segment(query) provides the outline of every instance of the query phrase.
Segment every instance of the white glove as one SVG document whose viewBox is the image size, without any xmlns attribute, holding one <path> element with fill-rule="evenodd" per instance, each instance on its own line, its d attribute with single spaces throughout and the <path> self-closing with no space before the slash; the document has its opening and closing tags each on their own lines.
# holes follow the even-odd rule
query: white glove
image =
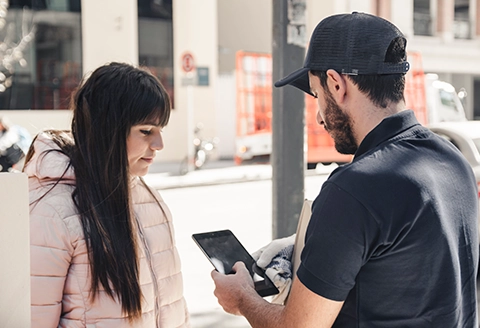
<svg viewBox="0 0 480 328">
<path fill-rule="evenodd" d="M 283 304 L 289 293 L 292 281 L 292 257 L 296 235 L 294 234 L 291 236 L 274 240 L 270 243 L 254 253 L 252 255 L 257 262 L 257 265 L 265 270 L 265 274 L 271 279 L 275 286 L 279 289 L 279 293 L 272 299 L 272 303 Z"/>
<path fill-rule="evenodd" d="M 252 256 L 256 261 L 257 265 L 265 270 L 272 261 L 275 256 L 280 253 L 281 250 L 291 245 L 293 246 L 295 242 L 296 234 L 279 239 L 274 240 L 265 246 L 253 253 Z M 291 255 L 289 259 L 291 262 Z"/>
</svg>

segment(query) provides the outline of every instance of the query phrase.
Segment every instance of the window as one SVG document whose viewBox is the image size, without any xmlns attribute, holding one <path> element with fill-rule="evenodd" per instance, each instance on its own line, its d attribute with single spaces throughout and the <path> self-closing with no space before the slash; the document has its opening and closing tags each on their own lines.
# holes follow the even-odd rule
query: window
<svg viewBox="0 0 480 328">
<path fill-rule="evenodd" d="M 0 109 L 67 109 L 71 93 L 79 82 L 82 74 L 81 61 L 81 33 L 80 0 L 10 0 L 10 5 L 7 9 L 5 24 L 1 31 L 0 56 L 8 54 L 19 44 L 25 45 L 13 58 L 10 64 L 4 60 L 0 64 L 0 69 L 3 75 L 0 74 Z"/>
<path fill-rule="evenodd" d="M 430 0 L 414 0 L 414 35 L 422 35 L 429 36 L 433 35 L 432 30 L 432 20 L 431 11 Z"/>
<path fill-rule="evenodd" d="M 172 102 L 172 106 L 174 106 L 174 87 L 173 64 L 173 37 L 172 14 L 172 0 L 138 0 L 138 17 L 139 49 L 139 64 L 148 67 L 153 74 L 159 78 L 169 94 Z"/>
<path fill-rule="evenodd" d="M 469 7 L 469 0 L 455 0 L 454 22 L 453 25 L 454 37 L 458 39 L 470 39 L 470 30 Z"/>
<path fill-rule="evenodd" d="M 460 112 L 459 108 L 458 108 L 456 100 L 457 100 L 457 96 L 455 92 L 453 92 L 447 91 L 443 89 L 439 89 L 439 93 L 441 102 L 443 105 L 456 112 Z"/>
</svg>

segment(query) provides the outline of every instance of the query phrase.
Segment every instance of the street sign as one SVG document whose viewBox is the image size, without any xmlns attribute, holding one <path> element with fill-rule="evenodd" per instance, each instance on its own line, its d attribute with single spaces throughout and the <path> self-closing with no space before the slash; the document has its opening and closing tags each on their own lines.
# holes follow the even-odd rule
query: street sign
<svg viewBox="0 0 480 328">
<path fill-rule="evenodd" d="M 195 68 L 195 62 L 192 54 L 188 52 L 187 52 L 182 55 L 181 65 L 182 63 L 182 70 L 187 73 L 193 71 Z"/>
<path fill-rule="evenodd" d="M 194 86 L 196 81 L 194 78 L 195 77 L 182 77 L 181 80 L 181 85 L 184 86 Z"/>
<path fill-rule="evenodd" d="M 207 67 L 198 67 L 196 68 L 197 74 L 197 84 L 200 86 L 208 86 L 209 84 L 209 68 Z"/>
</svg>

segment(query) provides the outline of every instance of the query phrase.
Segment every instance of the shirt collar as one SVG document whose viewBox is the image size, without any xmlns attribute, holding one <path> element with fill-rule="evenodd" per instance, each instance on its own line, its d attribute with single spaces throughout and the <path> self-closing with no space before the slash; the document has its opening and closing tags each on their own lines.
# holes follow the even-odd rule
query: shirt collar
<svg viewBox="0 0 480 328">
<path fill-rule="evenodd" d="M 366 135 L 355 154 L 355 159 L 369 150 L 374 148 L 383 142 L 416 125 L 420 125 L 415 116 L 413 110 L 405 110 L 385 118 L 371 131 Z"/>
</svg>

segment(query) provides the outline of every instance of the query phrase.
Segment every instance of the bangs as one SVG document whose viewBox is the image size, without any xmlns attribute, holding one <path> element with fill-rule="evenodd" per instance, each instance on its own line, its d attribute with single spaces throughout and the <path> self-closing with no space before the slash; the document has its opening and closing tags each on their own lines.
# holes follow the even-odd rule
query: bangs
<svg viewBox="0 0 480 328">
<path fill-rule="evenodd" d="M 131 112 L 133 125 L 141 124 L 147 122 L 163 127 L 167 125 L 169 121 L 171 109 L 170 99 L 164 88 L 158 87 L 157 88 L 149 89 L 139 93 L 137 98 L 133 103 L 134 110 Z"/>
<path fill-rule="evenodd" d="M 166 113 L 164 109 L 158 107 L 154 107 L 148 112 L 145 113 L 147 114 L 144 119 L 137 122 L 134 124 L 142 124 L 147 123 L 152 125 L 164 127 L 168 124 L 170 114 L 170 110 Z"/>
</svg>

